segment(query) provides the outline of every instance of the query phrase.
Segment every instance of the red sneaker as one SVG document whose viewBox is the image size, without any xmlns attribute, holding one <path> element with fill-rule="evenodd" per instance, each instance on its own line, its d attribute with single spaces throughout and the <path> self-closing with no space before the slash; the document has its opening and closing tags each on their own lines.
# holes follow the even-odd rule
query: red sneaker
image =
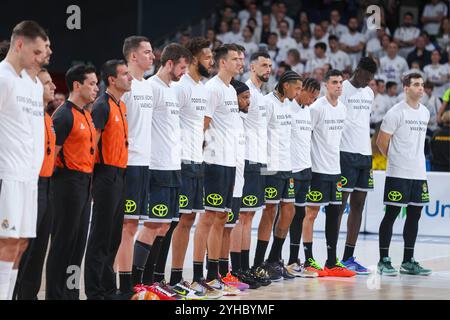
<svg viewBox="0 0 450 320">
<path fill-rule="evenodd" d="M 305 262 L 305 270 L 312 272 L 314 272 L 318 274 L 318 277 L 324 277 L 328 276 L 328 272 L 321 267 L 314 259 L 309 258 L 308 261 Z"/>
<path fill-rule="evenodd" d="M 337 260 L 336 265 L 331 268 L 327 268 L 325 265 L 325 271 L 327 272 L 329 277 L 352 277 L 356 275 L 356 272 L 348 269 L 341 263 Z"/>
</svg>

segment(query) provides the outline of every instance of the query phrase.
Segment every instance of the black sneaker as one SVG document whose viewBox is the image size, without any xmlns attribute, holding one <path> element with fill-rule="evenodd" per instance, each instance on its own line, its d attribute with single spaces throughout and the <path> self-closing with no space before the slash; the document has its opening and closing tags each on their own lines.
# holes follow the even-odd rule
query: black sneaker
<svg viewBox="0 0 450 320">
<path fill-rule="evenodd" d="M 247 272 L 253 276 L 254 276 L 257 281 L 263 286 L 267 286 L 271 284 L 271 281 L 268 275 L 266 270 L 260 267 L 253 266 L 250 270 L 244 271 Z"/>
<path fill-rule="evenodd" d="M 287 269 L 284 264 L 284 262 L 285 261 L 281 260 L 278 262 L 280 269 L 281 267 L 282 272 L 282 276 L 284 280 L 291 280 L 296 278 L 295 275 L 291 274 Z"/>
<path fill-rule="evenodd" d="M 255 277 L 251 274 L 247 272 L 238 271 L 236 272 L 231 271 L 231 274 L 239 279 L 239 281 L 240 281 L 249 285 L 249 289 L 257 289 L 262 286 L 261 285 Z"/>
<path fill-rule="evenodd" d="M 280 262 L 270 262 L 266 261 L 265 263 L 264 261 L 263 267 L 268 273 L 269 277 L 271 281 L 276 282 L 283 280 L 283 270 L 279 263 Z"/>
</svg>

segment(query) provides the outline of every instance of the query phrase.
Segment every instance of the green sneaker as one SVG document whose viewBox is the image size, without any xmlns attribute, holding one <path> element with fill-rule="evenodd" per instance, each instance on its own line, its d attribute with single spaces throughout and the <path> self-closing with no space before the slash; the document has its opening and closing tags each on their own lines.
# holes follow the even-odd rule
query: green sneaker
<svg viewBox="0 0 450 320">
<path fill-rule="evenodd" d="M 413 257 L 409 262 L 402 263 L 400 268 L 400 272 L 401 274 L 414 275 L 418 275 L 427 276 L 431 274 L 432 270 L 424 268 L 416 261 L 415 261 Z"/>
<path fill-rule="evenodd" d="M 377 267 L 378 271 L 379 274 L 389 276 L 397 276 L 398 272 L 392 265 L 391 263 L 391 259 L 389 257 L 385 257 L 378 263 Z"/>
</svg>

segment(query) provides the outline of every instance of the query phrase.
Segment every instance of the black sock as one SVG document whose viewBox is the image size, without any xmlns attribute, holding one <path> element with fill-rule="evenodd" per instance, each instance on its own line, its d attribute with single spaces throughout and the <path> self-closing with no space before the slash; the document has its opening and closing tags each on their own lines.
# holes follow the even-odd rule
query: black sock
<svg viewBox="0 0 450 320">
<path fill-rule="evenodd" d="M 154 277 L 155 264 L 160 252 L 161 245 L 162 243 L 163 237 L 157 236 L 155 239 L 149 254 L 143 275 L 143 283 L 146 285 L 151 285 L 155 282 Z"/>
<path fill-rule="evenodd" d="M 218 270 L 219 262 L 218 260 L 212 260 L 208 259 L 208 265 L 207 280 L 208 282 L 218 278 L 218 277 L 219 268 Z"/>
<path fill-rule="evenodd" d="M 131 291 L 133 290 L 132 283 L 132 272 L 130 271 L 128 272 L 119 272 L 119 276 L 120 286 L 119 290 L 123 293 L 133 292 Z"/>
<path fill-rule="evenodd" d="M 401 207 L 394 206 L 390 205 L 387 205 L 385 214 L 379 228 L 379 240 L 380 262 L 384 258 L 389 256 L 389 248 L 392 236 L 393 228 L 394 223 L 399 213 L 400 213 Z"/>
<path fill-rule="evenodd" d="M 336 251 L 337 243 L 339 234 L 338 233 L 339 211 L 340 207 L 336 205 L 330 205 L 325 208 L 326 216 L 325 231 L 327 247 L 327 258 L 326 265 L 329 267 L 334 267 L 336 263 L 337 256 Z"/>
<path fill-rule="evenodd" d="M 291 221 L 289 236 L 290 234 L 290 253 L 288 265 L 295 263 L 299 260 L 299 252 L 301 239 L 303 222 L 305 215 L 305 207 L 295 207 L 295 213 L 292 223 Z"/>
<path fill-rule="evenodd" d="M 282 249 L 283 244 L 285 240 L 284 238 L 281 238 L 274 236 L 271 250 L 269 254 L 268 261 L 269 262 L 277 262 L 281 259 L 279 259 Z"/>
<path fill-rule="evenodd" d="M 193 265 L 193 282 L 198 282 L 202 279 L 204 278 L 203 270 L 204 268 L 203 262 L 195 262 L 194 260 Z"/>
<path fill-rule="evenodd" d="M 414 248 L 408 248 L 406 247 L 404 248 L 403 263 L 410 262 L 411 260 L 414 256 Z"/>
<path fill-rule="evenodd" d="M 159 282 L 163 280 L 164 278 L 166 264 L 169 251 L 171 243 L 172 235 L 174 230 L 178 224 L 178 222 L 177 221 L 173 221 L 169 229 L 166 234 L 163 238 L 160 251 L 156 261 L 155 270 L 155 281 Z"/>
<path fill-rule="evenodd" d="M 259 240 L 258 239 L 256 249 L 254 262 L 254 266 L 258 267 L 262 265 L 264 261 L 265 255 L 269 241 Z"/>
<path fill-rule="evenodd" d="M 417 238 L 419 222 L 421 214 L 422 207 L 414 206 L 407 206 L 407 217 L 405 223 L 403 232 L 404 246 L 404 253 L 403 262 L 410 262 L 414 255 L 414 251 L 415 243 Z"/>
<path fill-rule="evenodd" d="M 237 272 L 241 271 L 241 256 L 242 256 L 241 252 L 230 252 L 231 259 L 232 269 L 233 272 Z"/>
<path fill-rule="evenodd" d="M 142 278 L 144 269 L 152 247 L 151 245 L 143 243 L 143 242 L 136 240 L 134 247 L 133 261 L 132 272 L 132 285 L 134 286 L 142 283 Z"/>
<path fill-rule="evenodd" d="M 183 269 L 171 269 L 170 285 L 173 286 L 177 284 L 183 280 Z"/>
<path fill-rule="evenodd" d="M 355 246 L 350 244 L 346 243 L 344 253 L 343 260 L 346 261 L 350 258 L 354 256 L 354 252 Z"/>
<path fill-rule="evenodd" d="M 249 252 L 249 250 L 242 250 L 241 253 L 241 270 L 245 271 L 250 269 Z"/>
<path fill-rule="evenodd" d="M 224 259 L 220 258 L 219 261 L 219 272 L 222 277 L 226 277 L 229 271 L 229 261 L 228 259 Z"/>
<path fill-rule="evenodd" d="M 315 259 L 313 258 L 313 254 L 312 247 L 313 249 L 313 244 L 312 242 L 308 243 L 304 242 L 303 244 L 305 255 L 305 262 L 308 262 L 309 259 Z"/>
</svg>

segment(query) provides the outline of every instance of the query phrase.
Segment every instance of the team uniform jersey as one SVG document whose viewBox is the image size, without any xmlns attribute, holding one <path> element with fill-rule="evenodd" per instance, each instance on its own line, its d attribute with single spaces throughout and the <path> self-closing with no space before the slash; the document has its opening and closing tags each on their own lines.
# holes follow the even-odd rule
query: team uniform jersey
<svg viewBox="0 0 450 320">
<path fill-rule="evenodd" d="M 336 107 L 330 104 L 326 97 L 321 97 L 309 107 L 311 115 L 312 131 L 313 129 L 311 144 L 312 176 L 311 187 L 307 197 L 307 204 L 315 206 L 334 204 L 340 204 L 342 198 L 340 180 L 341 176 L 340 159 L 340 144 L 346 118 L 346 107 L 339 99 Z"/>
<path fill-rule="evenodd" d="M 152 86 L 153 92 L 153 102 L 154 108 L 152 122 L 152 145 L 150 167 L 149 212 L 149 221 L 154 222 L 171 222 L 178 210 L 179 200 L 179 189 L 181 185 L 181 141 L 180 118 L 180 110 L 175 91 L 171 84 L 169 85 L 163 82 L 159 76 L 155 75 L 148 80 Z"/>
<path fill-rule="evenodd" d="M 32 90 L 28 83 L 21 78 L 7 61 L 3 60 L 0 64 L 0 190 L 0 220 L 2 224 L 0 228 L 0 238 L 33 238 L 36 234 L 37 208 L 37 181 L 39 171 L 35 172 L 30 164 L 34 163 L 34 153 L 35 143 L 33 133 L 33 128 L 29 120 L 29 113 L 33 111 L 27 106 L 26 102 Z"/>
<path fill-rule="evenodd" d="M 55 160 L 55 154 L 56 136 L 54 128 L 52 119 L 48 113 L 45 113 L 44 119 L 45 127 L 45 146 L 44 159 L 41 170 L 39 176 L 45 178 L 49 178 L 53 175 Z"/>
<path fill-rule="evenodd" d="M 401 78 L 404 73 L 409 69 L 408 65 L 405 59 L 398 55 L 393 59 L 386 55 L 380 59 L 380 73 L 386 77 L 386 82 L 391 81 L 396 82 L 401 89 Z"/>
<path fill-rule="evenodd" d="M 204 124 L 204 118 L 207 102 L 207 95 L 206 90 L 202 82 L 195 82 L 189 74 L 185 74 L 178 82 L 171 84 L 175 90 L 180 108 L 181 145 L 182 145 L 181 157 L 182 161 L 181 168 L 181 172 L 182 184 L 180 192 L 179 207 L 179 213 L 185 214 L 189 214 L 193 212 L 199 213 L 204 212 L 203 200 L 204 194 L 203 189 L 204 185 L 203 168 L 202 164 L 203 158 L 203 148 L 204 134 L 203 130 Z M 178 214 L 174 220 L 179 220 Z"/>
<path fill-rule="evenodd" d="M 407 104 L 406 101 L 402 101 L 389 110 L 384 118 L 381 126 L 381 130 L 386 133 L 392 135 L 389 145 L 388 154 L 388 161 L 386 173 L 385 195 L 384 200 L 386 204 L 405 206 L 409 204 L 418 205 L 423 205 L 429 201 L 425 161 L 424 149 L 427 127 L 430 115 L 428 109 L 420 103 L 418 109 L 414 109 Z"/>
</svg>

